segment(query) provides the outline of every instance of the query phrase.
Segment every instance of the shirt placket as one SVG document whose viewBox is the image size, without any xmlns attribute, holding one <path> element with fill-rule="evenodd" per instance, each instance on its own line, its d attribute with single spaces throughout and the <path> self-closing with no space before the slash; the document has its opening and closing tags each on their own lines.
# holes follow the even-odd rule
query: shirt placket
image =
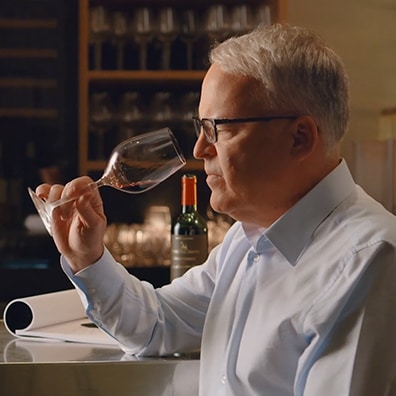
<svg viewBox="0 0 396 396">
<path fill-rule="evenodd" d="M 226 395 L 238 395 L 243 393 L 243 388 L 236 378 L 236 369 L 238 358 L 238 348 L 249 313 L 249 308 L 251 304 L 254 293 L 254 288 L 253 286 L 256 281 L 256 266 L 260 264 L 261 256 L 254 248 L 248 252 L 246 259 L 244 279 L 241 284 L 237 299 L 236 300 L 235 318 L 227 350 L 227 365 L 223 370 L 220 379 L 221 383 L 227 390 Z"/>
</svg>

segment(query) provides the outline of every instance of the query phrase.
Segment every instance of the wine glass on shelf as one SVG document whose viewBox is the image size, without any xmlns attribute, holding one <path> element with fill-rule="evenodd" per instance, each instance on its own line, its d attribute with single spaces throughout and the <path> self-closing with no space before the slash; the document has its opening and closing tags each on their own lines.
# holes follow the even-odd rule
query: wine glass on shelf
<svg viewBox="0 0 396 396">
<path fill-rule="evenodd" d="M 170 124 L 177 119 L 177 115 L 175 109 L 175 104 L 173 95 L 168 91 L 159 91 L 154 94 L 151 100 L 149 107 L 149 111 L 151 122 L 155 125 L 166 124 Z"/>
<path fill-rule="evenodd" d="M 210 6 L 207 10 L 206 15 L 206 22 L 205 26 L 206 32 L 209 38 L 213 41 L 221 41 L 225 39 L 229 35 L 230 31 L 230 24 L 228 8 L 224 5 L 220 4 Z"/>
<path fill-rule="evenodd" d="M 179 119 L 181 124 L 186 128 L 191 126 L 191 121 L 193 116 L 196 116 L 199 103 L 200 93 L 199 91 L 189 91 L 184 94 L 180 97 L 179 106 L 180 111 L 179 113 L 180 117 Z"/>
<path fill-rule="evenodd" d="M 93 46 L 94 50 L 94 69 L 98 70 L 102 68 L 102 47 L 105 41 L 110 38 L 111 28 L 111 23 L 109 13 L 103 6 L 96 6 L 90 8 L 90 16 L 89 37 L 90 41 Z"/>
<path fill-rule="evenodd" d="M 144 106 L 142 102 L 140 93 L 136 91 L 128 91 L 123 94 L 120 102 L 118 111 L 119 135 L 121 140 L 129 138 L 136 134 L 136 130 L 142 128 L 144 123 L 146 120 L 145 116 L 146 112 Z"/>
<path fill-rule="evenodd" d="M 251 7 L 245 4 L 240 5 L 232 7 L 231 18 L 231 33 L 235 35 L 242 35 L 248 32 L 253 29 L 256 24 L 254 15 Z"/>
<path fill-rule="evenodd" d="M 186 152 L 192 153 L 194 146 L 196 142 L 196 137 L 194 133 L 193 128 L 191 128 L 191 121 L 193 117 L 197 115 L 197 111 L 199 103 L 200 92 L 196 91 L 189 91 L 182 95 L 178 103 L 179 124 L 183 131 L 183 147 Z"/>
<path fill-rule="evenodd" d="M 135 41 L 139 46 L 139 65 L 141 70 L 145 70 L 147 67 L 147 56 L 148 44 L 152 39 L 154 35 L 155 29 L 155 24 L 153 11 L 147 7 L 141 7 L 136 10 L 134 14 L 132 28 L 133 34 Z"/>
<path fill-rule="evenodd" d="M 180 34 L 181 40 L 186 43 L 187 61 L 187 67 L 189 70 L 193 69 L 193 55 L 194 43 L 198 40 L 200 33 L 199 24 L 199 20 L 198 15 L 196 11 L 192 9 L 186 9 L 181 12 L 180 17 Z"/>
<path fill-rule="evenodd" d="M 128 28 L 128 17 L 126 12 L 119 11 L 115 11 L 112 15 L 112 20 L 113 40 L 115 44 L 117 50 L 117 54 L 116 65 L 118 70 L 123 69 L 125 65 L 124 58 L 125 45 L 127 40 Z"/>
<path fill-rule="evenodd" d="M 89 118 L 89 129 L 92 134 L 96 135 L 96 159 L 103 159 L 106 157 L 105 148 L 105 135 L 112 127 L 114 122 L 115 114 L 114 106 L 108 92 L 96 92 L 91 95 L 90 101 Z"/>
<path fill-rule="evenodd" d="M 265 26 L 271 24 L 271 9 L 270 5 L 266 4 L 261 4 L 256 7 L 256 8 L 254 13 L 256 18 L 256 25 L 263 25 Z"/>
<path fill-rule="evenodd" d="M 171 59 L 171 52 L 172 44 L 175 39 L 179 33 L 180 29 L 176 12 L 175 8 L 169 7 L 164 7 L 159 10 L 158 15 L 158 25 L 157 30 L 158 34 L 158 38 L 162 43 L 162 61 L 161 63 L 162 69 L 166 70 L 170 69 Z"/>
<path fill-rule="evenodd" d="M 98 180 L 87 185 L 87 191 L 105 186 L 109 186 L 124 192 L 132 194 L 138 194 L 149 190 L 156 186 L 184 166 L 186 162 L 185 158 L 173 133 L 169 128 L 163 128 L 154 131 L 133 137 L 122 142 L 115 147 L 112 153 L 102 176 Z M 67 203 L 73 202 L 77 198 L 62 198 L 56 201 L 49 202 L 41 198 L 30 188 L 27 188 L 30 196 L 49 234 L 52 235 L 52 212 L 56 208 Z"/>
</svg>

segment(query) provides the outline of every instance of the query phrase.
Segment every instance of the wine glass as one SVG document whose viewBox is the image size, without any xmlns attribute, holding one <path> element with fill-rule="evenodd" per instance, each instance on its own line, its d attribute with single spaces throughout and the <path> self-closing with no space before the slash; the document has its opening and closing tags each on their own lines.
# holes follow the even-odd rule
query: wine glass
<svg viewBox="0 0 396 396">
<path fill-rule="evenodd" d="M 186 151 L 191 153 L 193 152 L 193 148 L 196 142 L 196 136 L 194 136 L 194 132 L 191 128 L 191 121 L 192 117 L 197 115 L 197 109 L 199 104 L 200 92 L 196 91 L 191 91 L 186 93 L 181 96 L 178 102 L 178 112 L 179 116 L 178 121 L 180 125 L 184 132 L 183 136 L 184 138 L 184 142 L 183 146 Z"/>
<path fill-rule="evenodd" d="M 232 34 L 237 35 L 242 35 L 248 32 L 253 29 L 256 24 L 253 11 L 248 5 L 244 4 L 242 5 L 238 5 L 233 7 L 231 15 L 231 30 Z"/>
<path fill-rule="evenodd" d="M 91 133 L 96 135 L 96 151 L 95 153 L 96 159 L 104 159 L 106 155 L 105 150 L 105 134 L 110 131 L 114 123 L 115 113 L 114 107 L 112 101 L 108 92 L 96 92 L 91 95 L 90 99 L 89 120 L 89 129 Z"/>
<path fill-rule="evenodd" d="M 208 36 L 211 40 L 215 42 L 224 40 L 228 36 L 230 32 L 229 19 L 229 15 L 228 10 L 226 6 L 221 4 L 211 5 L 207 10 L 206 17 L 206 32 Z"/>
<path fill-rule="evenodd" d="M 103 6 L 98 6 L 90 8 L 90 27 L 89 25 L 90 41 L 94 47 L 94 68 L 97 70 L 101 69 L 102 63 L 102 48 L 104 41 L 110 37 L 111 29 L 111 23 L 109 13 Z"/>
<path fill-rule="evenodd" d="M 193 47 L 199 36 L 200 32 L 198 15 L 196 11 L 192 9 L 188 9 L 181 12 L 180 19 L 181 40 L 186 43 L 187 57 L 187 66 L 188 70 L 193 69 Z"/>
<path fill-rule="evenodd" d="M 104 172 L 100 179 L 87 185 L 87 189 L 95 189 L 104 186 L 109 186 L 124 192 L 135 194 L 141 193 L 151 189 L 163 181 L 185 165 L 186 161 L 172 132 L 168 127 L 133 137 L 122 142 L 115 147 L 111 155 Z M 74 201 L 77 198 L 62 198 L 56 201 L 50 202 L 40 198 L 32 189 L 28 188 L 30 196 L 49 234 L 52 235 L 51 225 L 52 219 L 52 213 L 55 208 L 61 205 Z"/>
<path fill-rule="evenodd" d="M 254 12 L 256 19 L 256 25 L 261 25 L 265 26 L 271 24 L 271 7 L 267 4 L 260 4 L 262 5 L 258 5 Z"/>
<path fill-rule="evenodd" d="M 175 108 L 175 104 L 173 95 L 168 91 L 160 91 L 155 93 L 153 97 L 149 106 L 149 111 L 151 122 L 155 125 L 161 125 L 166 124 L 171 125 L 172 121 L 177 119 Z"/>
<path fill-rule="evenodd" d="M 117 69 L 120 70 L 124 68 L 125 64 L 124 59 L 124 55 L 125 45 L 127 40 L 128 28 L 128 17 L 126 13 L 121 11 L 116 11 L 112 14 L 113 20 L 113 25 L 112 23 L 113 33 L 113 40 L 117 48 Z"/>
<path fill-rule="evenodd" d="M 158 19 L 158 38 L 162 43 L 162 69 L 166 70 L 170 69 L 171 59 L 171 53 L 172 43 L 177 36 L 179 32 L 179 25 L 175 8 L 170 7 L 166 7 L 159 10 Z"/>
<path fill-rule="evenodd" d="M 140 93 L 136 91 L 128 91 L 123 94 L 119 106 L 118 114 L 119 128 L 119 135 L 121 140 L 129 138 L 136 134 L 136 130 L 142 128 L 146 120 L 145 116 L 146 112 L 142 102 Z"/>
<path fill-rule="evenodd" d="M 153 10 L 147 7 L 141 7 L 136 10 L 134 14 L 133 23 L 132 27 L 135 41 L 139 46 L 139 63 L 141 71 L 147 69 L 147 50 L 148 44 L 153 37 L 154 36 L 155 26 Z"/>
</svg>

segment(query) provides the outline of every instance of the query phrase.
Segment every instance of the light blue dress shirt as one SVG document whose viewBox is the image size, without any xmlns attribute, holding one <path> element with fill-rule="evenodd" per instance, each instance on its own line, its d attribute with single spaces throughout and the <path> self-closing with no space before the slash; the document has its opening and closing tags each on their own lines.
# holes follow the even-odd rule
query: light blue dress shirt
<svg viewBox="0 0 396 396">
<path fill-rule="evenodd" d="M 222 244 L 212 250 L 206 263 L 194 268 L 171 284 L 156 290 L 146 282 L 141 282 L 127 273 L 123 266 L 116 263 L 107 251 L 98 262 L 73 276 L 63 258 L 62 267 L 79 290 L 90 318 L 118 340 L 125 352 L 140 355 L 156 355 L 201 348 L 200 396 L 263 396 L 391 396 L 396 394 L 396 218 L 355 185 L 344 160 L 339 166 L 317 185 L 293 207 L 266 230 L 238 222 L 231 227 Z"/>
</svg>

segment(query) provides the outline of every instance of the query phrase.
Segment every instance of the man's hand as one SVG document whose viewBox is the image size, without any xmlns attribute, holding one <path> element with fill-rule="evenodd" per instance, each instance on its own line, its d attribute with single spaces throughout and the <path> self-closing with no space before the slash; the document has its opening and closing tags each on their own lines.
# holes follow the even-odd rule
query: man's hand
<svg viewBox="0 0 396 396">
<path fill-rule="evenodd" d="M 47 184 L 43 184 L 37 187 L 36 192 L 40 197 L 45 199 L 50 202 L 55 201 L 61 198 L 76 198 L 75 200 L 55 208 L 52 215 L 52 232 L 55 243 L 60 253 L 64 255 L 74 273 L 96 262 L 102 255 L 104 250 L 103 243 L 104 234 L 106 229 L 106 218 L 104 213 L 102 200 L 97 188 L 88 186 L 93 182 L 91 178 L 86 176 L 75 179 L 64 186 L 56 184 L 51 186 Z"/>
</svg>

